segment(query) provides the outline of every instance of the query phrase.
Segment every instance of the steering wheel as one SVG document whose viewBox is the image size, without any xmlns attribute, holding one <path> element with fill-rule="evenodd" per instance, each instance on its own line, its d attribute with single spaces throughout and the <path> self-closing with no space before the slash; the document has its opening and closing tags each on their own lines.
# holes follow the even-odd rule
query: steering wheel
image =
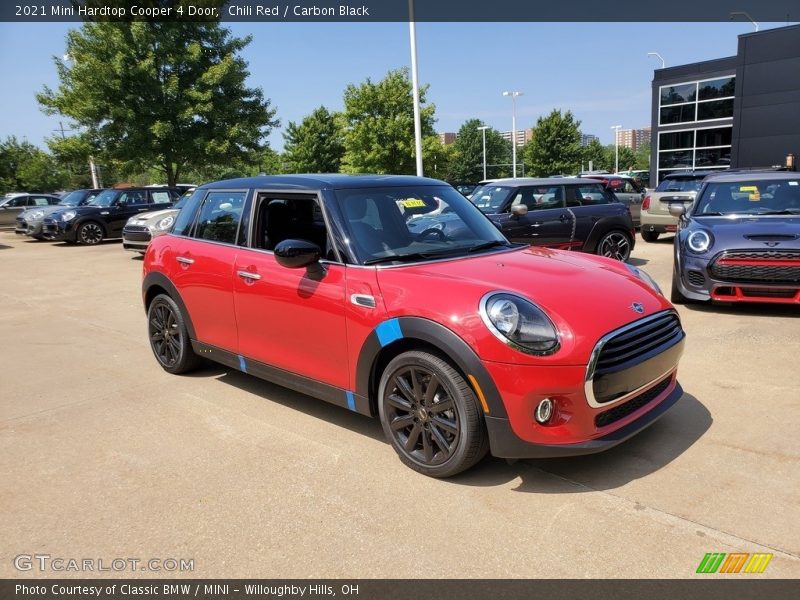
<svg viewBox="0 0 800 600">
<path fill-rule="evenodd" d="M 448 239 L 445 233 L 441 229 L 435 228 L 428 228 L 420 233 L 417 237 L 418 240 L 421 241 L 428 237 L 432 237 L 432 241 L 445 241 Z"/>
</svg>

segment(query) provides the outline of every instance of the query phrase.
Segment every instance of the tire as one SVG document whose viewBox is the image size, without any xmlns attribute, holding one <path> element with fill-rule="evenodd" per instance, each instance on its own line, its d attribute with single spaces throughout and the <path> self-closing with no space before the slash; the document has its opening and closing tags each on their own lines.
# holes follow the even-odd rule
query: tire
<svg viewBox="0 0 800 600">
<path fill-rule="evenodd" d="M 641 236 L 644 241 L 651 243 L 657 241 L 659 237 L 659 232 L 641 230 Z"/>
<path fill-rule="evenodd" d="M 159 294 L 151 302 L 147 310 L 148 326 L 148 333 L 151 349 L 157 361 L 164 370 L 173 374 L 179 374 L 186 373 L 197 368 L 201 360 L 192 350 L 191 343 L 185 321 L 180 309 L 171 297 L 165 294 Z"/>
<path fill-rule="evenodd" d="M 471 387 L 451 365 L 440 357 L 424 351 L 409 351 L 395 357 L 387 366 L 381 376 L 378 400 L 380 419 L 385 435 L 403 463 L 412 469 L 427 476 L 440 478 L 452 476 L 469 469 L 484 457 L 488 450 L 488 439 L 478 402 Z"/>
<path fill-rule="evenodd" d="M 614 230 L 608 232 L 601 237 L 596 247 L 596 254 L 625 262 L 630 258 L 632 247 L 632 239 L 628 233 L 618 230 Z"/>
<path fill-rule="evenodd" d="M 82 245 L 97 245 L 104 239 L 104 231 L 102 225 L 94 221 L 87 221 L 79 226 L 76 232 L 76 241 Z"/>
</svg>

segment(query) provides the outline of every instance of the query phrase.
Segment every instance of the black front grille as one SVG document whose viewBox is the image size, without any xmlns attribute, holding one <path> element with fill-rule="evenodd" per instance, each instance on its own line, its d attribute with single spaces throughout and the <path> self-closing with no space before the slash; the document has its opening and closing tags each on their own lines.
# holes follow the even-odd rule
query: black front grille
<svg viewBox="0 0 800 600">
<path fill-rule="evenodd" d="M 125 233 L 132 232 L 140 232 L 149 231 L 148 227 L 144 226 L 136 225 L 126 225 L 123 230 Z"/>
<path fill-rule="evenodd" d="M 682 337 L 682 331 L 679 319 L 674 312 L 666 312 L 653 317 L 646 318 L 621 331 L 607 340 L 603 345 L 595 365 L 594 375 L 615 371 L 632 360 L 643 358 L 651 352 L 678 340 Z"/>
<path fill-rule="evenodd" d="M 705 283 L 705 278 L 702 272 L 694 270 L 689 270 L 687 273 L 687 279 L 690 284 L 697 287 L 702 287 Z"/>
<path fill-rule="evenodd" d="M 733 251 L 727 252 L 722 256 L 726 258 L 760 260 L 795 260 L 800 261 L 800 251 L 784 251 L 767 250 L 763 251 Z"/>
<path fill-rule="evenodd" d="M 798 266 L 773 266 L 751 265 L 722 265 L 716 264 L 712 266 L 711 271 L 714 278 L 721 281 L 738 282 L 761 282 L 795 284 L 800 283 L 800 260 Z"/>
<path fill-rule="evenodd" d="M 742 294 L 747 297 L 760 297 L 783 298 L 792 298 L 797 294 L 797 290 L 786 289 L 752 288 L 743 287 L 741 290 Z"/>
<path fill-rule="evenodd" d="M 146 227 L 134 226 L 125 226 L 123 233 L 125 239 L 129 241 L 142 242 L 149 242 L 151 239 L 151 233 Z"/>
<path fill-rule="evenodd" d="M 633 398 L 599 414 L 595 418 L 595 424 L 597 428 L 605 427 L 626 417 L 651 402 L 668 388 L 672 380 L 671 374 L 657 384 Z"/>
</svg>

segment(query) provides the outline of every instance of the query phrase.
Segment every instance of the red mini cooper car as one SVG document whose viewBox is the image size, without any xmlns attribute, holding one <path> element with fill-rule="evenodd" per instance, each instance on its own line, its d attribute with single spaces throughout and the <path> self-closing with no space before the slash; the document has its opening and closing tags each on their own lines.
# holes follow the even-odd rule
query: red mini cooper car
<svg viewBox="0 0 800 600">
<path fill-rule="evenodd" d="M 597 452 L 616 445 L 651 424 L 683 395 L 675 375 L 685 337 L 677 314 L 650 277 L 633 266 L 606 258 L 510 243 L 486 216 L 453 188 L 437 180 L 404 176 L 294 175 L 220 181 L 197 188 L 177 217 L 172 232 L 154 239 L 145 254 L 143 290 L 151 347 L 161 367 L 174 374 L 195 368 L 201 356 L 363 414 L 379 417 L 387 438 L 405 464 L 426 475 L 445 478 L 471 467 L 487 453 L 508 458 L 567 456 Z"/>
</svg>

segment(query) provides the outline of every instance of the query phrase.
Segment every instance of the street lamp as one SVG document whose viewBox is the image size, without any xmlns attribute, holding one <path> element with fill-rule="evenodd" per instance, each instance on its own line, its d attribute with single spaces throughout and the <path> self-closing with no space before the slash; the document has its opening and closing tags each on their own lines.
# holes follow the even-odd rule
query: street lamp
<svg viewBox="0 0 800 600">
<path fill-rule="evenodd" d="M 754 26 L 756 32 L 760 31 L 759 30 L 759 25 L 747 12 L 743 11 L 735 11 L 730 13 L 730 19 L 733 20 L 734 16 L 743 16 L 751 22 Z"/>
<path fill-rule="evenodd" d="M 483 180 L 487 180 L 487 173 L 486 150 L 486 130 L 490 127 L 486 126 L 482 126 L 480 127 L 476 128 L 482 132 L 482 137 L 483 159 Z"/>
<path fill-rule="evenodd" d="M 422 142 L 421 137 L 421 122 L 420 101 L 418 77 L 415 22 L 414 9 L 414 0 L 409 0 L 409 25 L 411 60 L 412 82 L 412 89 L 414 120 L 416 163 L 416 172 L 417 176 L 423 176 Z"/>
<path fill-rule="evenodd" d="M 519 91 L 504 91 L 502 96 L 510 96 L 512 99 L 512 160 L 513 164 L 512 169 L 512 176 L 516 179 L 516 168 L 517 164 L 516 153 L 516 97 L 523 95 L 523 93 Z"/>
<path fill-rule="evenodd" d="M 648 52 L 647 55 L 650 56 L 656 57 L 661 61 L 662 67 L 660 68 L 664 69 L 665 67 L 665 61 L 663 57 L 657 52 Z"/>
<path fill-rule="evenodd" d="M 622 125 L 615 125 L 610 128 L 615 131 L 615 173 L 618 173 L 619 169 L 618 170 L 619 162 L 619 147 L 618 130 L 622 128 Z"/>
</svg>

